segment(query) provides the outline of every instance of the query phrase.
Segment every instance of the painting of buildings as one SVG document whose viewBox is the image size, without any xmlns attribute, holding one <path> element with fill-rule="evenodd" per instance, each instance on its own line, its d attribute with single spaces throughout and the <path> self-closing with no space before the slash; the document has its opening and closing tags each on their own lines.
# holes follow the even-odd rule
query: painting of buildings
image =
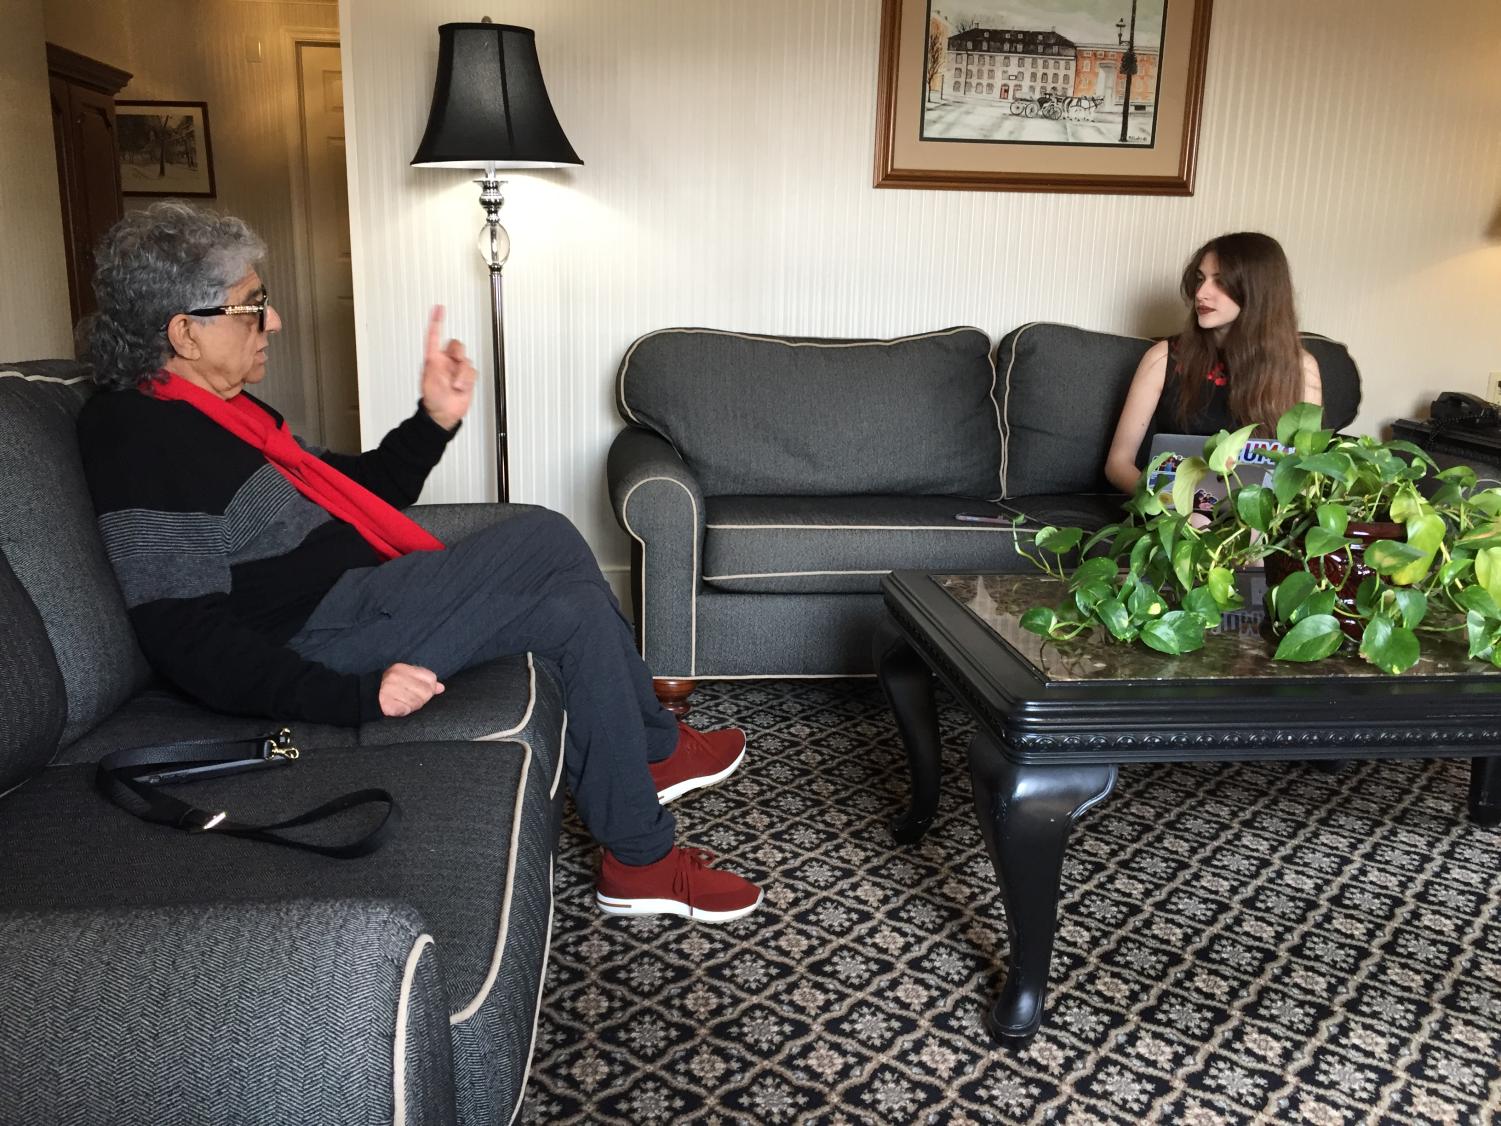
<svg viewBox="0 0 1501 1126">
<path fill-rule="evenodd" d="M 1155 140 L 1158 79 L 1166 0 L 934 0 L 929 5 L 922 140 L 1103 146 L 1152 146 Z"/>
</svg>

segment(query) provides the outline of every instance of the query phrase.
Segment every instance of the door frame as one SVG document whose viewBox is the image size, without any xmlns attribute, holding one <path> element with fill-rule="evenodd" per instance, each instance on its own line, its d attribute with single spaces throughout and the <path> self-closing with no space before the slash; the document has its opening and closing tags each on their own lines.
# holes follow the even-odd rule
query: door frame
<svg viewBox="0 0 1501 1126">
<path fill-rule="evenodd" d="M 304 44 L 316 46 L 341 45 L 340 29 L 308 27 L 286 27 L 280 29 L 281 48 L 289 62 L 287 72 L 296 88 L 297 113 L 286 115 L 286 139 L 290 177 L 294 269 L 298 294 L 296 314 L 304 329 L 299 335 L 302 384 L 309 415 L 305 424 L 311 432 L 309 439 L 320 445 L 325 441 L 323 388 L 319 370 L 312 247 L 310 234 L 308 174 L 304 148 L 299 45 Z M 348 89 L 346 84 L 345 95 L 347 107 Z"/>
</svg>

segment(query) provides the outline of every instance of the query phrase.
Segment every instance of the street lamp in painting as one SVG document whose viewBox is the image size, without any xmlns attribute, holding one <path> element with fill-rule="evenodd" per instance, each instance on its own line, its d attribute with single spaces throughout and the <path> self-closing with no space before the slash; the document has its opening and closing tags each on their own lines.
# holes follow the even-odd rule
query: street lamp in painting
<svg viewBox="0 0 1501 1126">
<path fill-rule="evenodd" d="M 1137 73 L 1137 60 L 1134 50 L 1134 36 L 1137 7 L 1137 0 L 1132 0 L 1129 30 L 1129 38 L 1125 39 L 1126 50 L 1122 60 L 1121 72 L 1125 76 L 1124 97 L 1122 109 L 1122 123 L 1119 143 L 1127 144 L 1131 101 L 1133 76 Z M 1126 30 L 1124 19 L 1117 22 L 1118 36 L 1118 46 L 1122 39 L 1122 32 Z"/>
</svg>

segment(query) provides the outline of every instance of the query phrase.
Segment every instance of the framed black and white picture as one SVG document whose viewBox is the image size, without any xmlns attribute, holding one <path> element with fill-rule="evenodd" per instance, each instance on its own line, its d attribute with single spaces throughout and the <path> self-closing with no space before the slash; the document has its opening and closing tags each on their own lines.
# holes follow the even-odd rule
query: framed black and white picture
<svg viewBox="0 0 1501 1126">
<path fill-rule="evenodd" d="M 121 164 L 122 194 L 130 196 L 212 197 L 216 195 L 206 102 L 200 101 L 116 101 L 116 122 Z"/>
</svg>

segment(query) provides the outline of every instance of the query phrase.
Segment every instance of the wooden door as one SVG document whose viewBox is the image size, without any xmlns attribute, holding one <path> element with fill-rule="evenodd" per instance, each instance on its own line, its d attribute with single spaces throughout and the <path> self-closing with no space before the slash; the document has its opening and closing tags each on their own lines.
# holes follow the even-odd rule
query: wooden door
<svg viewBox="0 0 1501 1126">
<path fill-rule="evenodd" d="M 131 79 L 128 73 L 48 43 L 49 84 L 72 313 L 75 322 L 95 309 L 92 281 L 94 269 L 93 249 L 105 232 L 124 214 L 113 96 Z"/>
</svg>

